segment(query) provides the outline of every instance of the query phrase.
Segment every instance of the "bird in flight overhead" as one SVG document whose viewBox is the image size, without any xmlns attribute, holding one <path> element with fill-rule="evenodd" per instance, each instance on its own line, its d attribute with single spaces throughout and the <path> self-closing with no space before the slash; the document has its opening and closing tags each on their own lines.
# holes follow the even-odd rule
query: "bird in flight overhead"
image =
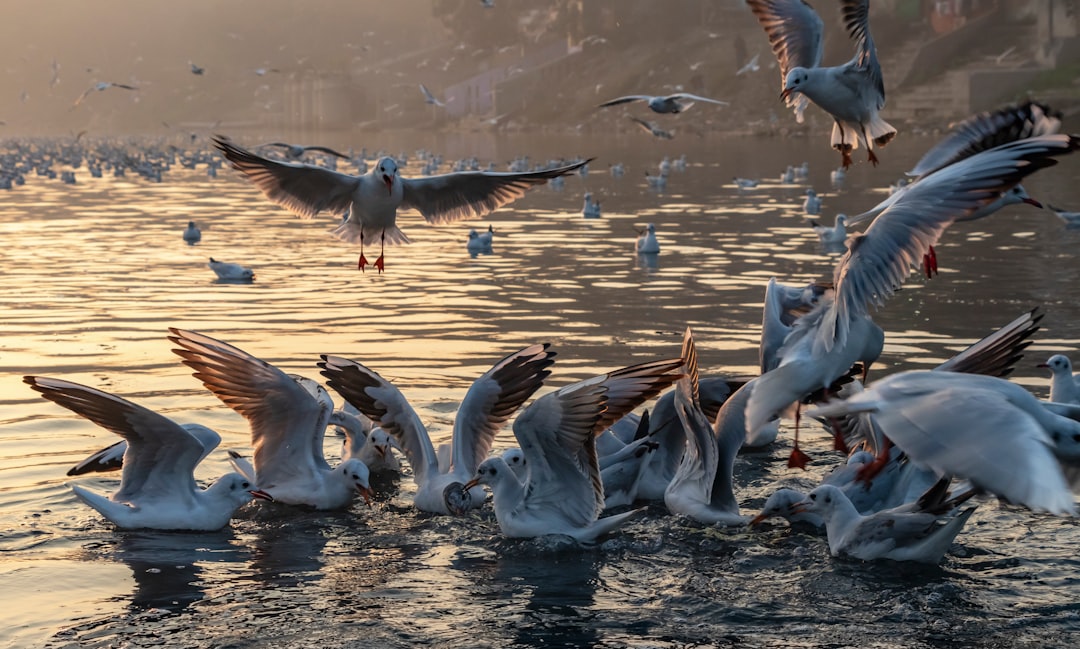
<svg viewBox="0 0 1080 649">
<path fill-rule="evenodd" d="M 338 216 L 349 215 L 333 232 L 339 239 L 362 246 L 357 268 L 363 272 L 368 264 L 363 248 L 365 243 L 378 239 L 381 253 L 373 265 L 381 273 L 384 269 L 384 246 L 410 242 L 396 224 L 398 207 L 416 209 L 429 223 L 442 223 L 459 219 L 481 217 L 519 198 L 531 187 L 575 171 L 588 163 L 590 159 L 546 170 L 520 173 L 463 172 L 416 178 L 402 178 L 395 160 L 389 157 L 380 158 L 367 174 L 356 176 L 340 173 L 317 166 L 282 162 L 266 159 L 236 145 L 222 136 L 215 136 L 212 141 L 234 167 L 246 175 L 273 202 L 304 218 L 311 218 L 324 211 Z"/>
<path fill-rule="evenodd" d="M 728 102 L 699 96 L 687 93 L 677 93 L 666 96 L 630 95 L 621 97 L 599 104 L 598 108 L 606 107 L 639 101 L 645 101 L 649 108 L 657 113 L 663 114 L 667 113 L 676 114 L 689 109 L 697 100 L 718 105 L 728 105 Z"/>
<path fill-rule="evenodd" d="M 91 93 L 95 92 L 104 91 L 113 87 L 129 90 L 137 90 L 140 88 L 125 84 L 110 82 L 97 82 L 81 94 L 74 102 L 72 108 L 79 106 Z"/>
<path fill-rule="evenodd" d="M 431 104 L 438 107 L 444 107 L 445 103 L 436 98 L 431 92 L 425 85 L 421 83 L 419 87 L 421 91 L 424 96 L 426 103 Z"/>
<path fill-rule="evenodd" d="M 878 161 L 872 146 L 884 147 L 896 136 L 896 130 L 878 115 L 885 102 L 884 85 L 880 66 L 869 26 L 869 0 L 841 0 L 841 9 L 845 26 L 856 47 L 855 56 L 841 66 L 821 67 L 821 60 L 824 47 L 822 19 L 805 0 L 747 0 L 748 5 L 766 32 L 778 60 L 782 79 L 781 97 L 795 112 L 797 121 L 802 122 L 807 101 L 811 101 L 824 110 L 835 120 L 830 144 L 842 154 L 842 164 L 846 169 L 851 163 L 851 153 L 861 143 L 867 148 L 869 161 L 876 166 Z"/>
</svg>

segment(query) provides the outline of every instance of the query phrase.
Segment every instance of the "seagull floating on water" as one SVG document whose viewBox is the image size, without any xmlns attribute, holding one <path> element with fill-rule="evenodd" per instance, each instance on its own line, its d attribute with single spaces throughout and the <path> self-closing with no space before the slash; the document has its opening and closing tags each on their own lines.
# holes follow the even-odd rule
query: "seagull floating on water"
<svg viewBox="0 0 1080 649">
<path fill-rule="evenodd" d="M 72 489 L 79 498 L 119 528 L 128 529 L 146 528 L 170 530 L 216 530 L 226 526 L 235 511 L 254 497 L 270 499 L 269 495 L 256 489 L 245 477 L 235 473 L 226 474 L 205 490 L 198 488 L 192 473 L 199 463 L 220 441 L 220 436 L 210 429 L 193 424 L 182 426 L 155 412 L 114 395 L 66 380 L 26 375 L 23 380 L 46 398 L 119 435 L 127 441 L 120 487 L 109 499 L 73 484 Z"/>
<path fill-rule="evenodd" d="M 1038 365 L 1038 367 L 1050 370 L 1052 377 L 1049 398 L 1052 402 L 1075 404 L 1080 405 L 1080 373 L 1073 374 L 1070 358 L 1061 354 L 1054 354 L 1046 362 Z"/>
<path fill-rule="evenodd" d="M 169 340 L 180 347 L 173 350 L 213 394 L 249 422 L 254 453 L 254 474 L 247 477 L 277 501 L 285 504 L 310 506 L 318 509 L 339 509 L 349 505 L 358 492 L 368 501 L 371 495 L 368 468 L 357 458 L 348 459 L 332 469 L 326 461 L 323 452 L 324 433 L 335 407 L 325 389 L 313 380 L 285 373 L 276 367 L 227 343 L 196 332 L 170 328 Z"/>
<path fill-rule="evenodd" d="M 655 224 L 649 223 L 645 229 L 638 231 L 638 238 L 636 242 L 636 252 L 640 254 L 658 254 L 660 251 L 660 246 L 655 233 Z"/>
<path fill-rule="evenodd" d="M 190 221 L 183 233 L 183 240 L 189 244 L 193 244 L 199 242 L 201 239 L 201 231 L 194 221 Z"/>
<path fill-rule="evenodd" d="M 535 344 L 506 356 L 472 384 L 465 396 L 455 418 L 449 466 L 440 467 L 437 454 L 426 429 L 405 397 L 394 385 L 363 365 L 341 357 L 324 355 L 319 365 L 330 387 L 397 440 L 412 468 L 414 481 L 418 488 L 412 502 L 420 510 L 434 513 L 459 515 L 482 504 L 485 496 L 482 489 L 461 489 L 487 455 L 500 428 L 541 385 L 548 375 L 555 353 L 548 350 L 548 344 Z"/>
<path fill-rule="evenodd" d="M 252 282 L 255 278 L 254 271 L 250 268 L 235 263 L 218 261 L 211 257 L 208 264 L 220 280 L 227 282 Z"/>
</svg>

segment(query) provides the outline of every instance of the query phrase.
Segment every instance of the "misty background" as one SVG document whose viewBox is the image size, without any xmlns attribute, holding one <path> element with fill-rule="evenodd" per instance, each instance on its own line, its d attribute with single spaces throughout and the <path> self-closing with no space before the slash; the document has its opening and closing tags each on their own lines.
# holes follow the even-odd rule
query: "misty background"
<svg viewBox="0 0 1080 649">
<path fill-rule="evenodd" d="M 726 110 L 700 104 L 681 124 L 683 134 L 718 130 L 756 132 L 830 127 L 826 117 L 813 109 L 806 127 L 798 127 L 776 99 L 781 82 L 764 32 L 741 0 L 551 0 L 497 0 L 491 9 L 478 0 L 228 0 L 180 0 L 175 2 L 7 0 L 0 34 L 6 53 L 0 97 L 0 137 L 33 135 L 205 133 L 215 128 L 269 134 L 407 128 L 461 129 L 628 130 L 637 128 L 626 115 L 657 119 L 640 105 L 598 111 L 595 104 L 625 94 L 665 94 L 682 90 L 732 102 Z M 1078 105 L 1076 80 L 1080 77 L 1076 0 L 871 0 L 873 30 L 887 83 L 886 118 L 899 123 L 936 124 L 1031 94 L 1052 98 L 1059 109 Z M 852 56 L 852 45 L 839 20 L 837 1 L 815 0 L 826 27 L 826 65 L 840 64 Z M 98 81 L 137 86 L 90 93 L 78 107 L 74 102 Z M 418 86 L 423 82 L 446 106 L 426 105 Z"/>
</svg>

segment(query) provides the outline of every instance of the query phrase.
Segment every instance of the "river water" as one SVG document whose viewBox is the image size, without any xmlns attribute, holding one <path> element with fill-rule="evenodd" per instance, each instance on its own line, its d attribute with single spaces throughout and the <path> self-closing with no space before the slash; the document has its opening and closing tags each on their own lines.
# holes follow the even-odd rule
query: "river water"
<svg viewBox="0 0 1080 649">
<path fill-rule="evenodd" d="M 572 137 L 419 137 L 352 143 L 410 151 L 418 147 L 505 164 L 512 157 L 597 156 L 587 177 L 570 177 L 561 191 L 543 187 L 481 221 L 432 226 L 413 214 L 398 219 L 414 244 L 388 250 L 385 275 L 356 272 L 357 250 L 328 236 L 329 218 L 302 221 L 273 206 L 236 173 L 173 168 L 160 183 L 79 174 L 75 186 L 39 177 L 0 195 L 0 424 L 0 646 L 93 647 L 462 647 L 1060 646 L 1080 630 L 1079 524 L 984 502 L 939 567 L 831 559 L 823 539 L 792 532 L 784 523 L 752 531 L 708 528 L 669 515 L 660 503 L 596 548 L 581 549 L 556 540 L 502 540 L 489 507 L 462 518 L 434 517 L 411 510 L 412 480 L 386 486 L 375 504 L 327 514 L 248 505 L 224 531 L 206 534 L 117 531 L 70 493 L 66 469 L 116 437 L 42 399 L 20 381 L 25 373 L 62 377 L 114 392 L 183 422 L 200 422 L 221 432 L 223 445 L 202 464 L 196 477 L 209 481 L 228 470 L 224 449 L 249 449 L 247 423 L 207 392 L 169 350 L 167 327 L 194 329 L 224 340 L 292 372 L 316 377 L 319 353 L 352 357 L 393 380 L 410 399 L 437 442 L 449 438 L 456 405 L 472 380 L 505 354 L 534 342 L 550 341 L 558 354 L 548 388 L 637 362 L 678 354 L 683 328 L 693 326 L 704 373 L 751 374 L 756 367 L 761 302 L 768 277 L 791 283 L 828 278 L 837 255 L 823 253 L 800 207 L 810 184 L 824 195 L 823 221 L 869 208 L 933 141 L 905 136 L 882 152 L 882 167 L 855 166 L 840 190 L 829 185 L 837 161 L 821 136 L 810 139 L 675 139 Z M 1066 230 L 1051 212 L 1021 206 L 948 230 L 938 249 L 941 275 L 930 282 L 915 275 L 876 317 L 888 333 L 880 372 L 930 366 L 1036 305 L 1048 315 L 1014 378 L 1044 397 L 1049 380 L 1035 365 L 1054 352 L 1076 352 L 1080 338 L 1080 231 Z M 839 461 L 824 433 L 811 435 L 805 446 L 814 459 L 806 472 L 786 468 L 789 433 L 771 447 L 739 458 L 736 485 L 745 513 L 753 514 L 779 482 L 810 486 Z M 1045 202 L 1080 209 L 1080 159 L 1072 159 L 1027 181 L 1028 192 Z M 690 165 L 658 193 L 644 182 L 662 157 L 686 154 Z M 254 267 L 252 284 L 220 284 L 205 264 L 209 257 Z M 655 222 L 662 250 L 653 260 L 634 255 L 635 229 Z M 493 253 L 472 258 L 465 252 L 468 229 L 495 228 Z M 808 183 L 780 184 L 783 167 L 810 161 Z M 602 202 L 603 217 L 585 220 L 580 213 L 585 189 Z M 201 244 L 187 246 L 180 237 L 188 219 L 204 228 Z M 75 480 L 101 492 L 114 488 L 116 474 Z M 737 192 L 730 180 L 736 175 L 764 180 L 756 190 Z M 497 451 L 516 444 L 508 427 L 495 442 Z M 614 161 L 629 167 L 622 179 L 606 173 Z"/>
</svg>

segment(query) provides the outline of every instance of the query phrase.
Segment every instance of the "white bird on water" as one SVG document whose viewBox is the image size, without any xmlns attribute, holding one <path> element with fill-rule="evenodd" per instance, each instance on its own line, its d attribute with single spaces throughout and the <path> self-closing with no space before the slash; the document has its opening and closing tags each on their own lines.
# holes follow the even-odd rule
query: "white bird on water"
<svg viewBox="0 0 1080 649">
<path fill-rule="evenodd" d="M 348 459 L 332 469 L 326 461 L 323 450 L 324 435 L 335 406 L 325 389 L 313 380 L 285 373 L 276 367 L 229 344 L 199 333 L 172 328 L 169 340 L 180 347 L 173 350 L 212 394 L 249 421 L 255 473 L 247 477 L 276 500 L 285 504 L 310 506 L 319 509 L 339 509 L 349 506 L 358 492 L 368 501 L 371 495 L 368 468 L 358 459 Z"/>
<path fill-rule="evenodd" d="M 685 331 L 682 351 L 684 376 L 676 382 L 674 403 L 678 417 L 686 433 L 686 447 L 675 475 L 664 491 L 664 502 L 671 513 L 683 515 L 705 524 L 742 525 L 748 520 L 740 515 L 738 501 L 734 498 L 732 480 L 734 460 L 742 443 L 743 431 L 739 428 L 731 429 L 728 434 L 718 439 L 713 426 L 701 409 L 696 351 L 690 328 Z"/>
<path fill-rule="evenodd" d="M 585 218 L 599 218 L 601 215 L 601 210 L 600 201 L 593 201 L 593 195 L 589 192 L 585 192 L 582 213 Z"/>
<path fill-rule="evenodd" d="M 264 158 L 235 145 L 227 139 L 214 137 L 214 144 L 237 169 L 246 175 L 273 202 L 304 218 L 311 218 L 324 211 L 339 217 L 348 213 L 348 218 L 332 231 L 339 239 L 362 246 L 357 268 L 363 271 L 368 263 L 363 250 L 364 244 L 378 239 L 381 253 L 373 265 L 381 273 L 384 269 L 383 246 L 410 242 L 396 224 L 398 207 L 417 209 L 428 222 L 441 223 L 464 218 L 478 218 L 521 197 L 527 189 L 574 171 L 592 159 L 541 171 L 517 173 L 464 172 L 417 178 L 402 179 L 396 161 L 388 156 L 379 159 L 369 173 L 353 176 L 310 165 L 283 163 Z"/>
<path fill-rule="evenodd" d="M 1038 365 L 1038 367 L 1050 370 L 1052 375 L 1049 398 L 1053 402 L 1076 404 L 1080 405 L 1080 373 L 1073 374 L 1070 358 L 1061 354 L 1054 354 L 1046 362 Z"/>
<path fill-rule="evenodd" d="M 844 401 L 833 401 L 806 412 L 811 417 L 830 417 L 869 412 L 881 433 L 918 465 L 932 470 L 939 476 L 967 479 L 976 487 L 1033 510 L 1061 514 L 1075 514 L 1075 503 L 1059 464 L 1058 457 L 1074 463 L 1080 459 L 1080 423 L 1054 412 L 1053 404 L 1044 404 L 1022 387 L 1001 378 L 954 372 L 915 370 L 890 375 Z"/>
<path fill-rule="evenodd" d="M 884 84 L 876 50 L 869 27 L 869 0 L 841 0 L 841 9 L 845 25 L 856 46 L 855 57 L 842 66 L 820 67 L 824 46 L 822 20 L 805 0 L 747 0 L 748 5 L 766 32 L 778 60 L 783 84 L 781 98 L 794 108 L 798 121 L 802 122 L 807 99 L 824 110 L 835 120 L 830 144 L 842 154 L 842 165 L 847 168 L 851 163 L 851 152 L 861 144 L 867 148 L 868 160 L 876 165 L 878 161 L 873 146 L 885 146 L 896 136 L 896 130 L 878 115 L 885 102 Z"/>
<path fill-rule="evenodd" d="M 496 519 L 504 535 L 513 538 L 530 538 L 553 534 L 567 535 L 582 543 L 592 543 L 600 536 L 617 528 L 642 510 L 636 510 L 600 519 L 605 500 L 595 444 L 595 437 L 631 410 L 669 386 L 681 376 L 675 373 L 682 364 L 682 358 L 643 363 L 573 384 L 539 398 L 516 418 L 513 429 L 527 465 L 526 479 L 522 482 L 501 457 L 490 457 L 478 466 L 474 476 L 464 487 L 487 485 L 492 489 Z"/>
<path fill-rule="evenodd" d="M 201 231 L 194 221 L 189 221 L 187 226 L 182 235 L 184 241 L 191 245 L 195 244 L 201 240 Z"/>
<path fill-rule="evenodd" d="M 450 465 L 440 468 L 437 454 L 426 429 L 408 400 L 394 385 L 363 365 L 341 357 L 324 355 L 319 365 L 329 385 L 351 404 L 397 440 L 412 468 L 414 481 L 418 489 L 413 499 L 414 507 L 427 512 L 458 515 L 483 503 L 485 496 L 482 489 L 462 490 L 462 485 L 471 479 L 478 465 L 486 458 L 501 427 L 542 384 L 549 372 L 555 353 L 548 350 L 548 344 L 535 344 L 504 357 L 470 386 L 455 417 Z"/>
<path fill-rule="evenodd" d="M 209 261 L 208 265 L 215 273 L 220 280 L 226 282 L 252 282 L 255 278 L 254 271 L 250 268 L 235 263 L 218 261 L 211 257 Z"/>
<path fill-rule="evenodd" d="M 199 463 L 221 440 L 215 431 L 192 423 L 182 426 L 155 412 L 114 395 L 86 386 L 59 379 L 27 376 L 23 380 L 46 398 L 119 435 L 127 441 L 120 487 L 109 499 L 73 484 L 72 489 L 80 499 L 118 527 L 126 529 L 146 528 L 170 530 L 217 530 L 227 525 L 234 512 L 254 497 L 269 498 L 240 474 L 228 473 L 205 490 L 198 488 L 192 473 Z"/>
<path fill-rule="evenodd" d="M 492 250 L 493 237 L 494 233 L 493 228 L 490 224 L 488 230 L 483 232 L 479 233 L 474 229 L 471 229 L 468 236 L 467 247 L 469 254 L 475 257 L 479 254 L 491 254 Z"/>
<path fill-rule="evenodd" d="M 865 516 L 859 513 L 843 491 L 832 485 L 821 485 L 810 492 L 807 499 L 798 505 L 798 509 L 819 515 L 824 519 L 831 556 L 844 555 L 867 561 L 879 559 L 887 559 L 934 564 L 939 563 L 955 538 L 976 508 L 970 507 L 956 514 L 949 514 L 958 503 L 951 501 L 927 504 L 921 508 L 902 507 L 878 512 Z"/>
<path fill-rule="evenodd" d="M 644 101 L 652 111 L 661 114 L 675 114 L 685 111 L 698 101 L 726 106 L 729 102 L 704 97 L 687 93 L 678 93 L 666 96 L 630 95 L 621 97 L 607 101 L 598 105 L 598 109 L 633 102 Z"/>
<path fill-rule="evenodd" d="M 658 254 L 660 251 L 660 246 L 656 236 L 655 228 L 655 224 L 649 223 L 645 229 L 638 231 L 638 237 L 636 243 L 636 252 L 640 254 Z"/>
<path fill-rule="evenodd" d="M 842 214 L 838 214 L 835 218 L 834 226 L 824 226 L 815 221 L 811 221 L 811 225 L 819 240 L 824 246 L 828 247 L 835 246 L 844 242 L 847 237 L 846 226 L 846 215 Z M 841 246 L 840 251 L 844 251 Z"/>
</svg>

